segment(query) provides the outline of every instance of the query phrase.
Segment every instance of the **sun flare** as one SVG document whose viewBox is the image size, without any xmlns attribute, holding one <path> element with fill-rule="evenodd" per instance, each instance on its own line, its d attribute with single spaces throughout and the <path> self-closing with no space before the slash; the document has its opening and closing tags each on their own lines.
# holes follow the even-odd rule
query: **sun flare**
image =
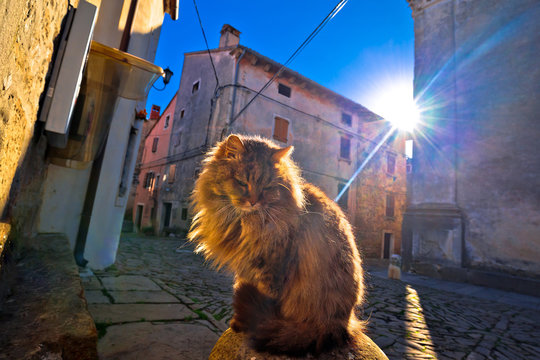
<svg viewBox="0 0 540 360">
<path fill-rule="evenodd" d="M 394 83 L 391 82 L 380 87 L 371 95 L 368 108 L 392 123 L 398 129 L 410 132 L 414 130 L 420 119 L 420 112 L 412 94 L 412 84 L 404 82 Z"/>
</svg>

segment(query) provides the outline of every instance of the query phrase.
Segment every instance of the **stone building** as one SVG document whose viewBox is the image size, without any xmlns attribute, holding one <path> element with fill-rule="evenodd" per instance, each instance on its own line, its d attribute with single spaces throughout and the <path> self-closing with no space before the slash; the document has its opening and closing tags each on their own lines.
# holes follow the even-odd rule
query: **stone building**
<svg viewBox="0 0 540 360">
<path fill-rule="evenodd" d="M 408 0 L 413 11 L 415 38 L 415 95 L 423 110 L 423 119 L 415 144 L 410 190 L 410 204 L 406 210 L 403 232 L 405 266 L 416 271 L 453 279 L 539 294 L 540 259 L 540 158 L 538 150 L 540 125 L 540 0 L 505 1 L 501 0 Z"/>
<path fill-rule="evenodd" d="M 0 345 L 3 357 L 13 359 L 44 358 L 97 359 L 97 335 L 94 323 L 87 310 L 78 269 L 73 257 L 74 252 L 89 260 L 92 267 L 102 268 L 114 262 L 127 194 L 135 160 L 140 122 L 136 110 L 143 107 L 148 86 L 164 71 L 153 63 L 165 12 L 177 19 L 178 0 L 122 0 L 116 1 L 52 0 L 20 1 L 0 1 L 0 88 Z"/>
<path fill-rule="evenodd" d="M 167 190 L 167 184 L 173 183 L 175 178 L 175 166 L 167 166 L 163 163 L 162 159 L 166 158 L 168 154 L 171 131 L 173 127 L 174 114 L 177 96 L 175 95 L 169 103 L 159 118 L 149 130 L 141 144 L 141 160 L 137 167 L 138 171 L 138 180 L 136 186 L 134 205 L 134 222 L 136 229 L 140 230 L 146 227 L 152 227 L 156 222 L 155 220 L 156 216 L 163 216 L 163 221 L 160 222 L 162 229 L 154 229 L 158 232 L 169 226 L 171 206 L 166 204 L 164 207 L 158 207 L 160 195 L 161 185 L 164 184 L 163 192 Z M 155 213 L 158 208 L 160 213 Z"/>
<path fill-rule="evenodd" d="M 385 121 L 361 105 L 326 88 L 290 69 L 284 68 L 276 80 L 243 111 L 244 107 L 272 76 L 281 68 L 281 64 L 239 44 L 239 31 L 228 25 L 223 25 L 219 47 L 210 51 L 217 73 L 217 83 L 207 51 L 185 53 L 181 82 L 177 95 L 175 118 L 166 166 L 176 166 L 176 180 L 171 184 L 161 184 L 170 190 L 163 192 L 160 206 L 172 206 L 170 224 L 186 229 L 190 222 L 189 197 L 204 154 L 218 141 L 231 133 L 256 134 L 272 139 L 281 146 L 294 145 L 293 157 L 300 166 L 306 179 L 322 188 L 330 198 L 335 198 L 380 137 L 388 130 Z M 396 137 L 386 143 L 339 202 L 354 224 L 362 248 L 367 256 L 381 257 L 400 252 L 401 234 L 401 218 L 405 202 L 405 169 L 404 142 L 401 137 Z"/>
</svg>

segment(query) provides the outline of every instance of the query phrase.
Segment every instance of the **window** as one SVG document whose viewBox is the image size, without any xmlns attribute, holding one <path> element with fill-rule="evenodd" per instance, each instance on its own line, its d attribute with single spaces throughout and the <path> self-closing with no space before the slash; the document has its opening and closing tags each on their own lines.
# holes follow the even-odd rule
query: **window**
<svg viewBox="0 0 540 360">
<path fill-rule="evenodd" d="M 348 126 L 352 126 L 352 117 L 351 115 L 346 113 L 342 113 L 342 123 Z"/>
<path fill-rule="evenodd" d="M 386 216 L 389 217 L 394 217 L 395 211 L 395 198 L 393 194 L 387 194 L 386 197 Z"/>
<path fill-rule="evenodd" d="M 153 184 L 154 176 L 154 172 L 150 171 L 146 173 L 144 183 L 144 188 L 150 188 Z"/>
<path fill-rule="evenodd" d="M 197 81 L 193 83 L 192 90 L 192 94 L 198 91 L 199 89 L 199 85 L 200 81 Z"/>
<path fill-rule="evenodd" d="M 185 113 L 185 109 L 182 109 L 180 112 L 180 118 L 183 118 Z"/>
<path fill-rule="evenodd" d="M 348 208 L 348 194 L 349 188 L 347 188 L 347 189 L 340 198 L 337 203 L 343 210 L 347 210 Z M 338 195 L 339 195 L 346 184 L 340 183 L 338 183 Z"/>
<path fill-rule="evenodd" d="M 350 147 L 351 143 L 350 138 L 342 136 L 340 142 L 340 157 L 344 159 L 350 159 Z"/>
<path fill-rule="evenodd" d="M 152 152 L 155 153 L 157 150 L 159 138 L 157 137 L 156 136 L 153 140 L 152 148 Z"/>
<path fill-rule="evenodd" d="M 396 159 L 395 155 L 388 153 L 387 156 L 387 173 L 389 174 L 393 174 L 395 173 L 395 169 Z"/>
<path fill-rule="evenodd" d="M 174 146 L 177 147 L 181 144 L 181 140 L 182 132 L 177 132 L 179 133 L 175 134 L 175 141 Z"/>
<path fill-rule="evenodd" d="M 289 121 L 280 117 L 275 117 L 274 131 L 273 138 L 279 141 L 287 143 Z"/>
<path fill-rule="evenodd" d="M 187 220 L 188 214 L 188 209 L 186 208 L 182 208 L 181 216 L 181 220 Z"/>
<path fill-rule="evenodd" d="M 154 187 L 156 190 L 159 187 L 160 175 L 159 173 L 155 178 Z"/>
<path fill-rule="evenodd" d="M 167 129 L 169 127 L 170 115 L 167 115 L 165 119 L 164 128 L 165 129 Z"/>
<path fill-rule="evenodd" d="M 174 164 L 170 166 L 169 169 L 168 183 L 173 183 L 175 179 L 176 168 L 176 164 Z"/>
<path fill-rule="evenodd" d="M 278 93 L 285 96 L 290 98 L 291 96 L 291 88 L 287 86 L 280 83 L 279 85 L 278 83 Z"/>
</svg>

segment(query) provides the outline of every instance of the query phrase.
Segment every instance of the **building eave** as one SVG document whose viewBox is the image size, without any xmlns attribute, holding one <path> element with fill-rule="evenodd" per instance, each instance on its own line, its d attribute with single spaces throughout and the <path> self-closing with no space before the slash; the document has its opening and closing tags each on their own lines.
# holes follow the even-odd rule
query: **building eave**
<svg viewBox="0 0 540 360">
<path fill-rule="evenodd" d="M 178 18 L 179 0 L 163 0 L 163 4 L 164 12 L 169 14 L 170 15 L 172 20 L 177 20 Z"/>
<path fill-rule="evenodd" d="M 292 79 L 296 83 L 303 83 L 305 87 L 311 88 L 321 92 L 334 99 L 338 103 L 347 108 L 349 108 L 359 113 L 369 115 L 373 118 L 364 120 L 367 121 L 375 121 L 382 120 L 382 117 L 376 114 L 362 105 L 340 94 L 333 91 L 297 72 L 289 68 L 285 67 L 281 74 L 280 73 L 279 78 Z M 260 62 L 266 65 L 267 64 L 275 68 L 276 72 L 283 65 L 265 56 L 250 48 L 240 45 L 238 45 L 230 50 L 231 55 L 235 55 L 243 50 L 249 53 L 258 60 L 256 62 L 252 59 L 252 64 Z"/>
</svg>

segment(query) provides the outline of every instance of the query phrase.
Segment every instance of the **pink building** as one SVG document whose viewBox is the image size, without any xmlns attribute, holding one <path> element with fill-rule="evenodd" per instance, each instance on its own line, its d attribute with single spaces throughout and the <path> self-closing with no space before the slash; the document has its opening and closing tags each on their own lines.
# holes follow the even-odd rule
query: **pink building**
<svg viewBox="0 0 540 360">
<path fill-rule="evenodd" d="M 154 232 L 158 233 L 170 226 L 171 206 L 165 203 L 160 206 L 161 202 L 160 199 L 162 191 L 167 191 L 167 186 L 174 182 L 176 169 L 176 165 L 168 165 L 167 160 L 171 131 L 173 127 L 174 114 L 177 96 L 175 95 L 171 100 L 157 121 L 150 130 L 144 139 L 144 148 L 140 164 L 137 165 L 140 170 L 139 179 L 136 190 L 133 212 L 133 220 L 137 230 L 149 227 L 154 227 Z M 155 220 L 160 218 L 160 222 Z"/>
</svg>

